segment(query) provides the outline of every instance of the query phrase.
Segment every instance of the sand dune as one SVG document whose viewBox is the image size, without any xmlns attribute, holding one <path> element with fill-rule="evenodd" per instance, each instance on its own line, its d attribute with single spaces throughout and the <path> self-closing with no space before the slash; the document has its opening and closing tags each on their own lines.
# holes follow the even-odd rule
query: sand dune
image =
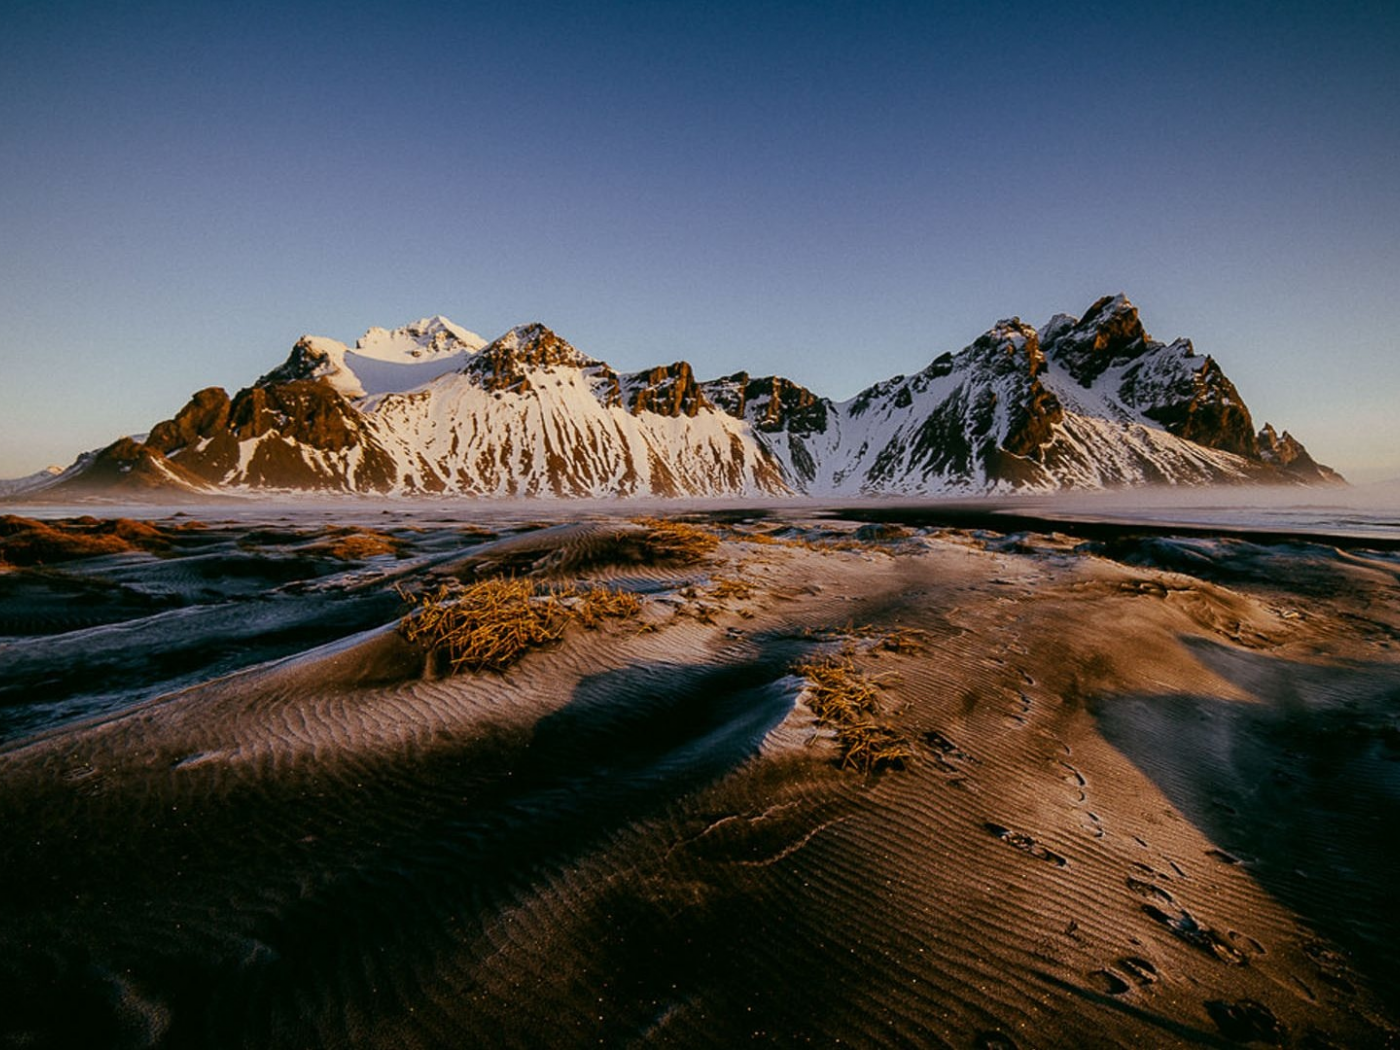
<svg viewBox="0 0 1400 1050">
<path fill-rule="evenodd" d="M 1307 542 L 1076 531 L 1069 522 L 1013 531 L 915 521 L 882 530 L 837 519 L 725 515 L 709 522 L 723 542 L 697 559 L 639 557 L 645 526 L 607 518 L 485 537 L 440 523 L 419 532 L 397 519 L 385 525 L 401 551 L 344 565 L 303 553 L 312 575 L 255 591 L 246 616 L 211 597 L 99 627 L 76 622 L 5 642 L 0 663 L 22 670 L 3 702 L 30 711 L 57 695 L 93 714 L 65 663 L 128 683 L 107 714 L 34 733 L 36 713 L 0 753 L 0 986 L 8 989 L 0 1046 L 501 1046 L 789 1044 L 946 1047 L 1389 1046 L 1399 1039 L 1400 920 L 1386 898 L 1399 863 L 1400 761 L 1396 735 L 1400 568 L 1392 553 Z M 626 588 L 643 596 L 640 614 L 589 629 L 577 624 L 503 673 L 451 674 L 394 630 L 398 587 L 463 586 L 500 572 L 537 575 L 543 586 Z M 799 664 L 840 653 L 879 696 L 878 717 L 911 746 L 909 761 L 868 775 L 839 767 L 838 728 L 814 719 Z M 247 652 L 188 682 L 156 666 L 183 646 L 153 622 L 182 615 L 194 654 L 218 638 L 246 637 Z M 90 563 L 87 582 L 125 571 L 121 586 L 184 578 L 179 552 Z M 36 584 L 8 573 L 0 614 Z M 279 647 L 319 622 L 325 644 Z M 126 662 L 104 637 L 127 630 Z M 293 528 L 281 547 L 316 543 Z"/>
</svg>

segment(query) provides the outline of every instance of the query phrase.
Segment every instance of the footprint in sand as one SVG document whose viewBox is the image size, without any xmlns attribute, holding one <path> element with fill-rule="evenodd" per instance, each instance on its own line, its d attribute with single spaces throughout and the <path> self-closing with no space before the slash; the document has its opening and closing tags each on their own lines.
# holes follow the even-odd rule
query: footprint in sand
<svg viewBox="0 0 1400 1050">
<path fill-rule="evenodd" d="M 941 771 L 951 773 L 960 772 L 960 763 L 978 764 L 978 760 L 958 746 L 950 737 L 938 730 L 930 730 L 923 735 L 923 740 L 933 753 L 934 762 Z"/>
<path fill-rule="evenodd" d="M 1150 882 L 1130 876 L 1126 880 L 1126 884 L 1133 893 L 1144 900 L 1169 905 L 1174 903 L 1174 898 L 1169 892 Z"/>
<path fill-rule="evenodd" d="M 1072 785 L 1072 796 L 1076 804 L 1082 804 L 1088 799 L 1085 790 L 1087 781 L 1077 768 L 1070 764 L 1060 760 L 1056 760 L 1058 765 L 1064 770 L 1067 775 L 1062 777 L 1065 783 Z"/>
<path fill-rule="evenodd" d="M 1231 944 L 1243 954 L 1261 956 L 1268 953 L 1260 942 L 1253 937 L 1234 930 L 1227 930 L 1226 936 Z"/>
<path fill-rule="evenodd" d="M 1141 988 L 1157 982 L 1159 976 L 1156 967 L 1149 961 L 1139 956 L 1125 956 L 1116 961 L 1115 967 Z"/>
<path fill-rule="evenodd" d="M 983 826 L 987 831 L 1016 849 L 1062 868 L 1068 867 L 1067 858 L 1041 845 L 1031 836 L 1022 832 L 1015 831 L 993 822 L 985 822 Z"/>
<path fill-rule="evenodd" d="M 1088 976 L 1090 984 L 1099 992 L 1115 996 L 1124 994 L 1130 990 L 1129 984 L 1122 978 L 1111 970 L 1105 968 L 1091 972 Z"/>
<path fill-rule="evenodd" d="M 1313 942 L 1304 945 L 1303 950 L 1316 966 L 1317 977 L 1333 989 L 1348 995 L 1355 995 L 1355 986 L 1349 978 L 1350 969 L 1345 956 L 1321 943 Z"/>
<path fill-rule="evenodd" d="M 1165 927 L 1178 938 L 1205 954 L 1231 965 L 1247 965 L 1248 959 L 1244 954 L 1230 944 L 1210 927 L 1198 922 L 1185 908 L 1173 907 L 1169 913 L 1151 903 L 1144 903 L 1141 908 L 1147 916 Z"/>
<path fill-rule="evenodd" d="M 1017 707 L 1005 716 L 1004 723 L 1011 728 L 1022 728 L 1027 724 L 1033 701 L 1025 692 L 1018 692 L 1017 696 L 1018 700 Z"/>
</svg>

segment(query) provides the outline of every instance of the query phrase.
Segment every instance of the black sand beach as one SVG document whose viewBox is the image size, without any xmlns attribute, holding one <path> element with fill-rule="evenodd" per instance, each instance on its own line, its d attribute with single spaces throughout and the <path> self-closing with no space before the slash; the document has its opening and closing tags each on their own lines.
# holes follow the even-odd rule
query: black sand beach
<svg viewBox="0 0 1400 1050">
<path fill-rule="evenodd" d="M 734 509 L 683 516 L 705 544 L 666 547 L 667 522 L 430 513 L 400 503 L 384 513 L 163 518 L 124 526 L 6 520 L 0 551 L 0 973 L 0 1045 L 18 1047 L 398 1047 L 771 1044 L 950 1047 L 1395 1046 L 1400 1038 L 1400 915 L 1388 899 L 1400 859 L 1400 558 L 1385 540 L 997 515 L 976 509 Z M 558 635 L 494 670 L 459 666 L 402 634 L 399 618 L 503 579 L 528 580 Z M 585 617 L 589 595 L 636 595 L 618 615 Z M 865 699 L 842 709 L 823 674 Z M 861 758 L 875 736 L 889 745 L 884 761 Z"/>
</svg>

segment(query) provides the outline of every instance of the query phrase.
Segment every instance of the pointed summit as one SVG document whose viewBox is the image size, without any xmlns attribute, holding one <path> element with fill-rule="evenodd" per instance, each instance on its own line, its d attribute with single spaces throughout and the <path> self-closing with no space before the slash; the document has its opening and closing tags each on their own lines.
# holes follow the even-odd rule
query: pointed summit
<svg viewBox="0 0 1400 1050">
<path fill-rule="evenodd" d="M 487 342 L 481 336 L 456 324 L 440 314 L 423 318 L 393 330 L 371 327 L 356 343 L 354 352 L 361 356 L 394 363 L 411 363 L 479 350 Z"/>
<path fill-rule="evenodd" d="M 1145 349 L 1150 340 L 1142 325 L 1136 307 L 1123 293 L 1097 299 L 1078 321 L 1065 325 L 1073 319 L 1058 314 L 1042 331 L 1042 344 L 1053 344 L 1053 355 L 1081 385 L 1087 387 L 1112 365 L 1134 358 Z"/>
<path fill-rule="evenodd" d="M 548 370 L 558 367 L 586 368 L 600 363 L 580 352 L 540 322 L 535 322 L 514 327 L 486 346 L 470 359 L 464 372 L 480 377 L 487 390 L 523 393 L 532 389 L 526 373 L 536 370 Z"/>
</svg>

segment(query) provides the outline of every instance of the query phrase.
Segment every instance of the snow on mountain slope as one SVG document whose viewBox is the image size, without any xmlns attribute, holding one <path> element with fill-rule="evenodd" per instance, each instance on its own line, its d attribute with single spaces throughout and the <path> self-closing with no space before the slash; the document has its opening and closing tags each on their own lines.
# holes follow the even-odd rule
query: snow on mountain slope
<svg viewBox="0 0 1400 1050">
<path fill-rule="evenodd" d="M 306 379 L 322 379 L 347 398 L 413 389 L 447 373 L 461 370 L 470 356 L 486 345 L 486 339 L 438 315 L 393 330 L 371 327 L 352 349 L 334 339 L 307 335 L 297 342 L 285 364 L 261 377 L 257 386 Z"/>
<path fill-rule="evenodd" d="M 581 354 L 541 325 L 517 327 L 481 351 L 464 373 L 444 376 L 416 391 L 368 398 L 359 405 L 376 438 L 398 467 L 397 491 L 507 496 L 704 495 L 778 493 L 789 491 L 778 470 L 762 453 L 742 422 L 706 404 L 674 414 L 623 407 L 620 380 L 608 367 Z M 628 391 L 636 398 L 658 389 L 639 377 L 629 377 Z"/>
<path fill-rule="evenodd" d="M 487 340 L 475 333 L 455 324 L 440 314 L 430 318 L 425 318 L 394 330 L 372 327 L 357 342 L 353 352 L 360 358 L 369 358 L 393 363 L 404 364 L 456 356 L 464 352 L 473 352 L 487 346 Z"/>
<path fill-rule="evenodd" d="M 39 491 L 53 484 L 64 473 L 64 468 L 57 466 L 50 466 L 42 470 L 23 477 L 11 479 L 0 479 L 0 497 L 11 497 L 25 493 Z"/>
<path fill-rule="evenodd" d="M 807 493 L 816 496 L 965 493 L 1219 482 L 1332 483 L 1338 475 L 1316 464 L 1297 441 L 1268 427 L 1256 434 L 1244 401 L 1210 356 L 1198 357 L 1188 340 L 1157 343 L 1143 330 L 1135 307 L 1121 295 L 1097 300 L 1081 319 L 1059 314 L 1038 331 L 1016 318 L 1001 321 L 959 353 L 943 353 L 918 373 L 886 380 L 839 404 L 782 377 L 738 373 L 701 383 L 685 361 L 621 375 L 539 324 L 520 325 L 490 343 L 440 317 L 366 333 L 353 349 L 335 340 L 305 336 L 283 364 L 232 397 L 219 387 L 198 391 L 176 416 L 154 426 L 146 440 L 104 450 L 105 463 L 139 463 L 143 476 L 233 488 L 507 496 L 661 496 Z"/>
<path fill-rule="evenodd" d="M 1258 458 L 1259 445 L 1250 414 L 1237 390 L 1210 356 L 1198 357 L 1190 340 L 1178 339 L 1166 345 L 1152 339 L 1143 328 L 1136 307 L 1122 295 L 1099 298 L 1078 322 L 1060 314 L 1037 334 L 1051 371 L 1045 382 L 1067 408 L 1080 414 L 1132 420 L 1167 430 L 1177 436 L 1248 458 Z"/>
<path fill-rule="evenodd" d="M 1003 321 L 958 354 L 943 354 L 915 376 L 889 379 L 836 406 L 839 439 L 824 457 L 812 490 L 837 493 L 897 492 L 905 493 L 985 491 L 1017 487 L 1055 487 L 1038 460 L 1040 448 L 1064 416 L 1060 406 L 1038 381 L 1043 362 L 1034 330 L 1015 319 Z"/>
</svg>

